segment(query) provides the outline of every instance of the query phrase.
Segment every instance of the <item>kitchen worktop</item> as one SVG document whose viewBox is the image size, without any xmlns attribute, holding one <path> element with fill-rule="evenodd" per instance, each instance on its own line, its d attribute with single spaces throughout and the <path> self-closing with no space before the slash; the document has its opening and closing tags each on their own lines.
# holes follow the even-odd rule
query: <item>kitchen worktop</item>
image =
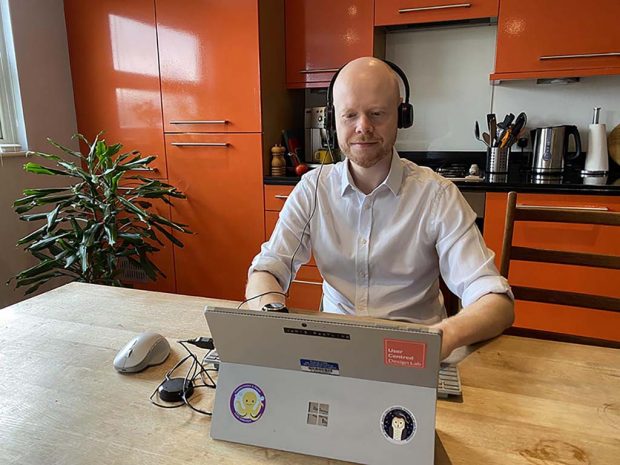
<svg viewBox="0 0 620 465">
<path fill-rule="evenodd" d="M 506 192 L 510 191 L 567 194 L 598 195 L 620 195 L 620 168 L 616 166 L 610 160 L 610 172 L 608 176 L 582 178 L 580 172 L 580 166 L 568 166 L 561 177 L 536 177 L 522 164 L 517 156 L 513 154 L 516 160 L 510 166 L 508 175 L 484 175 L 484 180 L 475 182 L 463 181 L 454 182 L 461 190 L 491 192 Z M 484 168 L 484 153 L 472 152 L 454 152 L 426 153 L 422 155 L 418 152 L 401 152 L 400 156 L 410 160 L 422 166 L 429 166 L 435 168 L 443 162 L 445 156 L 454 159 L 465 160 L 469 163 L 477 163 Z M 264 176 L 264 183 L 274 185 L 295 185 L 301 178 L 296 176 L 284 177 Z"/>
</svg>

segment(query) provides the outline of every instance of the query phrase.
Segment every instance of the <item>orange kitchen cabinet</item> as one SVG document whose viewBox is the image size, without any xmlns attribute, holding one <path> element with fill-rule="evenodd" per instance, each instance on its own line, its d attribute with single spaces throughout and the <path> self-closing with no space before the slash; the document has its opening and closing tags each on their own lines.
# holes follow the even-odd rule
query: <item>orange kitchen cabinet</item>
<svg viewBox="0 0 620 465">
<path fill-rule="evenodd" d="M 327 87 L 336 70 L 351 60 L 363 56 L 384 56 L 384 40 L 379 36 L 375 37 L 373 26 L 373 0 L 351 0 L 346 2 L 327 0 L 285 0 L 286 31 L 286 54 L 287 84 L 289 88 L 318 87 Z"/>
<path fill-rule="evenodd" d="M 620 2 L 616 0 L 598 0 L 594 2 L 584 2 L 580 0 L 565 0 L 558 2 L 551 0 L 501 0 L 498 24 L 495 74 L 490 75 L 492 80 L 511 79 L 563 77 L 573 77 L 610 74 L 620 74 L 620 29 L 617 24 L 620 13 Z"/>
<path fill-rule="evenodd" d="M 289 295 L 287 302 L 287 307 L 308 310 L 319 311 L 322 295 L 322 278 L 317 267 L 303 265 L 299 270 L 295 278 L 291 284 Z"/>
<path fill-rule="evenodd" d="M 602 311 L 523 301 L 517 301 L 515 305 L 516 318 L 514 327 L 525 328 L 588 337 L 620 341 L 620 314 Z M 531 262 L 513 261 L 510 266 L 509 281 L 512 285 L 535 287 L 615 297 L 620 297 L 620 270 L 613 270 Z M 519 223 L 515 225 L 513 244 L 517 246 L 614 255 L 620 255 L 620 230 L 608 226 L 586 225 L 573 225 L 558 223 Z M 611 211 L 620 211 L 620 196 L 559 195 L 551 194 L 518 194 L 518 205 L 570 206 L 577 207 L 605 208 Z M 507 193 L 487 193 L 485 212 L 484 235 L 487 246 L 496 252 L 496 263 L 499 267 L 505 217 Z"/>
<path fill-rule="evenodd" d="M 176 284 L 178 293 L 236 300 L 242 300 L 247 279 L 247 272 L 253 258 L 259 251 L 264 238 L 264 213 L 261 147 L 261 134 L 237 134 L 224 133 L 220 134 L 166 134 L 166 141 L 169 159 L 169 181 L 187 195 L 187 200 L 173 202 L 172 219 L 177 222 L 187 224 L 195 235 L 177 234 L 178 238 L 184 242 L 185 248 L 175 248 Z"/>
<path fill-rule="evenodd" d="M 261 132 L 260 99 L 260 83 L 258 2 L 254 0 L 223 1 L 219 0 L 186 0 L 181 3 L 175 0 L 156 0 L 157 21 L 164 125 L 165 132 Z"/>
<path fill-rule="evenodd" d="M 387 26 L 463 20 L 492 17 L 497 17 L 499 0 L 471 0 L 467 1 L 449 0 L 381 0 L 375 2 L 375 26 Z"/>
<path fill-rule="evenodd" d="M 138 150 L 144 155 L 154 154 L 159 157 L 151 164 L 157 171 L 151 176 L 165 178 L 167 174 L 162 119 L 155 13 L 153 0 L 134 0 L 130 2 L 119 0 L 104 0 L 93 2 L 86 2 L 82 0 L 64 0 L 64 6 L 78 130 L 91 141 L 102 130 L 108 143 L 122 143 L 127 151 Z"/>
</svg>

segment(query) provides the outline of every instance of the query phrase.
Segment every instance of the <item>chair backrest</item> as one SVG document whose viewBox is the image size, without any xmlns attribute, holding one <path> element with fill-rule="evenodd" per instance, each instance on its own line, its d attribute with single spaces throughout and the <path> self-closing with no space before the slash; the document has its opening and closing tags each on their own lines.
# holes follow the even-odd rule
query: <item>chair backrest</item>
<svg viewBox="0 0 620 465">
<path fill-rule="evenodd" d="M 509 192 L 508 198 L 500 270 L 501 274 L 508 279 L 510 261 L 515 260 L 597 267 L 612 269 L 620 269 L 620 257 L 596 254 L 541 249 L 513 246 L 513 239 L 514 223 L 518 221 L 539 222 L 550 222 L 597 225 L 620 226 L 620 212 L 596 211 L 550 207 L 539 207 L 517 206 L 517 192 Z M 550 290 L 526 287 L 511 286 L 516 299 L 530 301 L 610 311 L 615 312 L 620 312 L 620 298 L 601 296 L 554 290 Z"/>
</svg>

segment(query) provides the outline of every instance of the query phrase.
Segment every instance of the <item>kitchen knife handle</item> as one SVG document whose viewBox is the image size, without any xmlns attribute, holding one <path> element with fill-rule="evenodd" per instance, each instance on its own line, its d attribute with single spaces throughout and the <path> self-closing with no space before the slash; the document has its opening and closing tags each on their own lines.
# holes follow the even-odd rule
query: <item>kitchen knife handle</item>
<svg viewBox="0 0 620 465">
<path fill-rule="evenodd" d="M 417 12 L 433 10 L 437 10 L 457 8 L 468 8 L 472 6 L 471 3 L 463 3 L 459 4 L 455 4 L 441 5 L 424 7 L 410 8 L 399 9 L 398 12 L 400 14 L 412 12 Z"/>
<path fill-rule="evenodd" d="M 540 56 L 538 60 L 550 60 L 561 59 L 584 58 L 609 57 L 620 57 L 620 52 L 610 52 L 608 53 L 602 53 L 580 54 L 558 55 L 554 55 Z"/>
<path fill-rule="evenodd" d="M 179 125 L 180 124 L 226 124 L 229 122 L 226 120 L 174 120 L 169 122 L 169 124 Z"/>
<path fill-rule="evenodd" d="M 174 142 L 170 144 L 178 147 L 186 147 L 184 146 L 193 147 L 228 147 L 230 144 L 226 142 Z"/>
<path fill-rule="evenodd" d="M 306 69 L 298 71 L 302 74 L 324 73 L 331 72 L 337 72 L 339 68 L 318 68 L 314 69 Z"/>
</svg>

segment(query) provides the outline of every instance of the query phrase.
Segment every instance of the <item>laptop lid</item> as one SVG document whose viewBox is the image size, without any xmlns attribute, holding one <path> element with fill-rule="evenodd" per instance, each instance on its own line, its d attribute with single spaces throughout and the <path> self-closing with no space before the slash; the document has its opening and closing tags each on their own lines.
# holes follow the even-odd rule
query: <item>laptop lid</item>
<svg viewBox="0 0 620 465">
<path fill-rule="evenodd" d="M 436 392 L 441 342 L 441 332 L 413 324 L 326 314 L 284 314 L 208 307 L 205 312 L 221 362 L 211 432 L 213 438 L 363 463 L 377 464 L 406 462 L 415 455 L 417 464 L 433 464 Z"/>
</svg>

